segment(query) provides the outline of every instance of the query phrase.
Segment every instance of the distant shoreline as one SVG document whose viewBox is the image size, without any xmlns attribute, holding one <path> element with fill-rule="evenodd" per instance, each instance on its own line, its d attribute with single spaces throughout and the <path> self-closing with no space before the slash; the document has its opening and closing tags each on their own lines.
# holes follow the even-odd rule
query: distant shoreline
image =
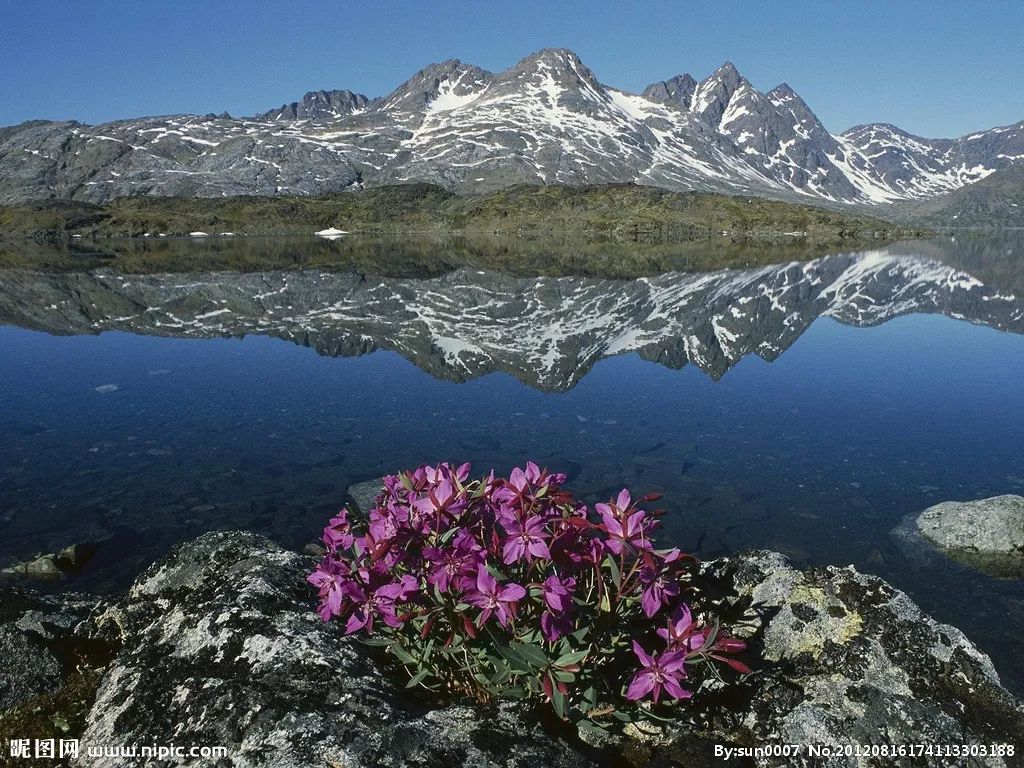
<svg viewBox="0 0 1024 768">
<path fill-rule="evenodd" d="M 430 184 L 391 185 L 329 196 L 236 197 L 212 198 L 139 196 L 119 199 L 103 205 L 57 199 L 0 208 L 0 236 L 54 241 L 78 239 L 190 237 L 190 233 L 205 232 L 204 238 L 309 235 L 334 226 L 354 235 L 462 235 L 596 238 L 616 242 L 805 242 L 817 244 L 873 243 L 931 235 L 927 229 L 897 224 L 872 217 L 771 200 L 696 192 L 681 193 L 634 185 L 568 186 L 518 186 L 498 193 L 460 196 Z"/>
</svg>

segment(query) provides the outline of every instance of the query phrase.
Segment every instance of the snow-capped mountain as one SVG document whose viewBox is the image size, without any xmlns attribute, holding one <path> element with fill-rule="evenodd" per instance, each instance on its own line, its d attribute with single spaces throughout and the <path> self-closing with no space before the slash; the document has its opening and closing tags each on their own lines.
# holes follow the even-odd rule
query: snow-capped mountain
<svg viewBox="0 0 1024 768">
<path fill-rule="evenodd" d="M 874 325 L 907 313 L 938 313 L 1024 334 L 1024 300 L 939 261 L 879 250 L 745 270 L 724 270 L 695 274 L 674 272 L 632 280 L 567 277 L 514 278 L 498 273 L 464 269 L 431 279 L 387 278 L 319 271 L 217 272 L 129 275 L 108 271 L 45 273 L 18 269 L 0 270 L 0 322 L 58 333 L 97 333 L 114 330 L 163 336 L 198 338 L 260 334 L 290 340 L 331 356 L 361 355 L 378 349 L 395 351 L 435 376 L 459 381 L 496 371 L 507 372 L 532 387 L 547 390 L 571 389 L 603 357 L 631 352 L 674 369 L 691 363 L 716 379 L 750 353 L 771 361 L 783 353 L 818 317 L 827 316 L 851 325 Z"/>
<path fill-rule="evenodd" d="M 932 198 L 961 188 L 1004 168 L 1024 165 L 1024 122 L 955 139 L 923 139 L 886 124 L 861 125 L 838 135 L 830 133 L 796 92 L 785 83 L 761 93 L 728 61 L 700 83 L 686 73 L 651 85 L 637 95 L 603 84 L 572 51 L 547 48 L 496 74 L 452 59 L 423 69 L 389 95 L 373 99 L 344 90 L 310 92 L 302 99 L 250 118 L 186 115 L 125 120 L 101 125 L 37 121 L 0 129 L 0 203 L 57 197 L 102 202 L 121 195 L 319 194 L 383 184 L 426 180 L 460 192 L 493 191 L 517 183 L 571 184 L 637 183 L 677 190 L 701 190 L 758 195 L 808 202 L 873 205 Z"/>
</svg>

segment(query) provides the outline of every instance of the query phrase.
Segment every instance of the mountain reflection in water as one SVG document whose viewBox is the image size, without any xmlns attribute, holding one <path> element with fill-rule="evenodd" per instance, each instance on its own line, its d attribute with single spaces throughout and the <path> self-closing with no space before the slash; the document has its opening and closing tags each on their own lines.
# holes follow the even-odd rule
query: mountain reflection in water
<svg viewBox="0 0 1024 768">
<path fill-rule="evenodd" d="M 432 278 L 381 277 L 316 269 L 239 272 L 190 272 L 126 274 L 105 267 L 87 272 L 43 272 L 11 268 L 0 272 L 0 319 L 9 324 L 61 334 L 97 333 L 115 330 L 149 335 L 206 338 L 258 334 L 290 340 L 329 356 L 354 356 L 382 349 L 395 351 L 438 378 L 463 381 L 496 371 L 507 372 L 529 386 L 550 392 L 571 389 L 601 358 L 629 352 L 674 369 L 690 363 L 716 379 L 748 354 L 774 361 L 820 316 L 855 326 L 873 325 L 910 313 L 940 314 L 1018 333 L 1024 332 L 1024 304 L 1013 293 L 985 284 L 964 271 L 931 258 L 914 257 L 883 249 L 754 268 L 690 273 L 671 272 L 635 279 L 553 276 L 527 278 L 464 268 Z"/>
</svg>

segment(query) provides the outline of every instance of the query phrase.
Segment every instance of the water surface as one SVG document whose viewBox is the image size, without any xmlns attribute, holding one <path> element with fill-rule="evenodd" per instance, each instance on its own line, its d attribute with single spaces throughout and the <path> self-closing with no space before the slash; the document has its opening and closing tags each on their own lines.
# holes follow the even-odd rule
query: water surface
<svg viewBox="0 0 1024 768">
<path fill-rule="evenodd" d="M 117 261 L 81 268 L 21 261 L 0 275 L 0 425 L 0 564 L 82 541 L 105 542 L 73 583 L 76 588 L 113 590 L 174 543 L 211 529 L 243 527 L 268 533 L 288 546 L 303 546 L 341 502 L 347 485 L 402 467 L 448 459 L 505 470 L 530 458 L 568 473 L 573 490 L 593 501 L 622 488 L 665 493 L 666 539 L 707 558 L 760 546 L 785 551 L 798 565 L 851 564 L 891 580 L 936 617 L 959 627 L 992 656 L 1008 684 L 1024 690 L 1019 664 L 1024 648 L 1024 592 L 1020 581 L 996 580 L 947 561 L 916 557 L 889 534 L 902 518 L 939 501 L 1024 492 L 1024 302 L 1019 300 L 1022 242 L 1010 237 L 931 241 L 799 262 L 696 274 L 679 270 L 636 278 L 508 275 L 467 263 L 424 273 L 381 276 L 320 262 L 287 269 L 261 262 L 250 269 L 117 270 Z"/>
</svg>

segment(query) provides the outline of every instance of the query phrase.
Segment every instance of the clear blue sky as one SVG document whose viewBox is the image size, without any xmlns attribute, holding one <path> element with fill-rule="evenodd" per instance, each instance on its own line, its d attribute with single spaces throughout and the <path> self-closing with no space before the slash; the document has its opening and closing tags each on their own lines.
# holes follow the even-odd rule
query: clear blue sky
<svg viewBox="0 0 1024 768">
<path fill-rule="evenodd" d="M 72 118 L 87 122 L 179 112 L 251 114 L 294 100 L 313 88 L 346 88 L 373 96 L 385 94 L 428 63 L 454 57 L 497 71 L 544 46 L 572 47 L 604 83 L 631 90 L 686 71 L 701 79 L 728 58 L 761 90 L 788 81 L 833 131 L 864 122 L 887 121 L 924 136 L 952 136 L 1024 119 L 1024 2 L 1001 2 L 873 2 L 866 0 L 723 2 L 577 2 L 408 0 L 279 2 L 251 0 L 0 0 L 0 49 L 5 60 L 0 78 L 0 126 L 35 118 Z"/>
</svg>

